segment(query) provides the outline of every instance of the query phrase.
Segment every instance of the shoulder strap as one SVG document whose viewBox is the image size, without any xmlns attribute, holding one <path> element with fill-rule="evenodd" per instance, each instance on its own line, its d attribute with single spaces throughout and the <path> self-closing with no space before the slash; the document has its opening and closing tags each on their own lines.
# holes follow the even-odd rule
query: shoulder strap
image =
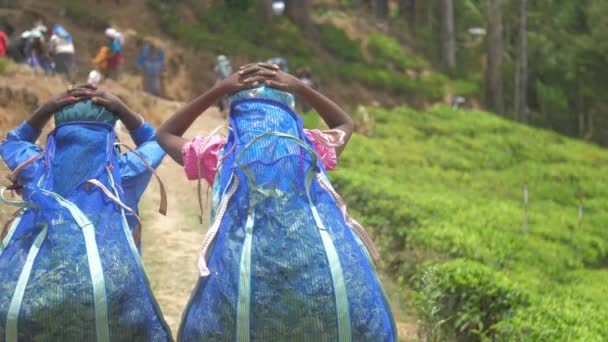
<svg viewBox="0 0 608 342">
<path fill-rule="evenodd" d="M 31 157 L 22 163 L 14 169 L 12 175 L 8 177 L 8 178 L 11 183 L 9 186 L 0 189 L 0 202 L 10 205 L 22 208 L 30 207 L 32 204 L 22 201 L 12 201 L 7 199 L 4 195 L 6 191 L 11 191 L 21 195 L 21 191 L 23 187 L 18 181 L 18 177 L 22 170 L 29 165 L 30 165 L 43 156 L 45 153 L 44 151 Z"/>
<path fill-rule="evenodd" d="M 0 230 L 0 244 L 2 244 L 3 240 L 4 240 L 8 233 L 8 231 L 15 219 L 23 212 L 24 208 L 20 208 L 12 215 L 6 223 L 2 230 L 1 232 Z"/>
<path fill-rule="evenodd" d="M 131 152 L 136 156 L 141 159 L 144 164 L 153 174 L 157 180 L 160 186 L 161 197 L 161 201 L 159 211 L 162 215 L 166 215 L 168 203 L 167 202 L 167 197 L 166 188 L 160 176 L 153 167 L 149 163 L 144 156 L 131 147 L 123 143 L 115 143 L 116 146 L 121 146 Z"/>
<path fill-rule="evenodd" d="M 198 147 L 196 151 L 197 161 L 197 197 L 199 206 L 200 218 L 200 223 L 203 224 L 204 216 L 204 205 L 203 203 L 208 201 L 209 195 L 209 187 L 207 191 L 206 201 L 203 201 L 202 194 L 202 181 L 203 177 L 202 173 L 201 160 L 203 153 L 209 144 L 212 136 L 217 134 L 221 129 L 225 128 L 229 131 L 232 129 L 228 126 L 222 125 L 217 127 L 205 136 L 202 142 Z M 223 158 L 222 160 L 218 161 L 218 166 L 223 162 Z M 224 158 L 227 156 L 225 154 Z"/>
<path fill-rule="evenodd" d="M 126 211 L 130 213 L 137 219 L 138 223 L 135 228 L 133 232 L 133 238 L 137 246 L 139 244 L 141 236 L 142 225 L 140 217 L 137 214 L 133 209 L 127 206 L 118 198 L 104 185 L 99 181 L 95 179 L 87 180 L 87 183 L 95 186 L 102 190 L 102 191 L 106 196 L 120 207 Z"/>
<path fill-rule="evenodd" d="M 24 168 L 30 165 L 40 158 L 45 154 L 45 151 L 43 151 L 38 154 L 31 157 L 18 166 L 14 169 L 12 174 L 9 179 L 10 179 L 14 186 L 18 184 L 18 176 Z"/>
</svg>

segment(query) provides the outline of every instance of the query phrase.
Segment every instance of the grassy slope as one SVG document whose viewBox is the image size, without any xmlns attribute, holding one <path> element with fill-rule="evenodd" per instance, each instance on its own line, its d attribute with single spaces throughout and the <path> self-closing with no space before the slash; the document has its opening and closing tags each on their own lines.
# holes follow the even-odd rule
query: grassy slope
<svg viewBox="0 0 608 342">
<path fill-rule="evenodd" d="M 608 163 L 608 153 L 595 146 L 565 138 L 557 134 L 518 125 L 485 113 L 456 111 L 440 106 L 425 112 L 417 112 L 404 107 L 392 111 L 376 110 L 372 112 L 376 121 L 374 138 L 355 136 L 344 153 L 340 171 L 333 174 L 333 180 L 359 217 L 370 227 L 384 254 L 384 267 L 408 284 L 424 273 L 423 262 L 442 263 L 455 258 L 481 263 L 491 277 L 505 276 L 509 286 L 521 292 L 525 300 L 512 302 L 514 310 L 502 317 L 502 325 L 493 327 L 501 337 L 541 340 L 608 340 L 608 329 L 602 322 L 608 321 L 608 300 L 603 293 L 608 277 L 608 231 L 605 226 L 608 221 L 608 183 L 605 173 Z M 443 325 L 462 328 L 463 322 L 453 322 L 459 318 L 467 322 L 484 321 L 478 317 L 459 317 L 466 309 L 449 303 L 449 288 L 442 287 L 444 312 L 453 316 Z M 522 186 L 527 172 L 530 186 L 530 223 L 528 234 L 523 232 Z M 585 191 L 585 214 L 582 226 L 577 225 L 577 187 Z M 471 285 L 470 292 L 484 291 Z M 454 285 L 454 289 L 462 295 L 462 288 Z"/>
</svg>

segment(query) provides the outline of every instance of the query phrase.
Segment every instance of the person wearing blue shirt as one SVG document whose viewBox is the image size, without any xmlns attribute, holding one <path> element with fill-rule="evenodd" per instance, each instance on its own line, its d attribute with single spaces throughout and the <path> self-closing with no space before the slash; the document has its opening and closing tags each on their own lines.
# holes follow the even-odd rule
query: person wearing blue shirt
<svg viewBox="0 0 608 342">
<path fill-rule="evenodd" d="M 164 50 L 161 48 L 157 48 L 148 43 L 145 43 L 137 59 L 135 64 L 143 70 L 143 89 L 148 93 L 159 97 L 162 96 L 162 76 L 165 59 Z"/>
<path fill-rule="evenodd" d="M 135 231 L 139 219 L 132 213 L 138 214 L 138 204 L 142 195 L 149 183 L 153 174 L 140 157 L 143 157 L 152 168 L 157 169 L 165 155 L 164 150 L 156 143 L 156 130 L 139 115 L 134 113 L 119 99 L 110 93 L 99 91 L 93 86 L 87 85 L 77 87 L 73 90 L 60 94 L 38 108 L 30 118 L 19 126 L 9 132 L 6 138 L 0 146 L 0 155 L 10 169 L 14 170 L 20 165 L 44 152 L 36 143 L 41 134 L 42 129 L 54 113 L 62 112 L 55 116 L 56 125 L 73 121 L 98 121 L 113 124 L 119 118 L 128 130 L 137 148 L 133 151 L 126 152 L 120 156 L 120 172 L 125 205 L 133 210 L 133 213 L 125 212 L 131 232 Z M 21 170 L 13 187 L 16 191 L 22 185 L 29 184 L 37 179 L 44 164 L 43 158 L 39 158 Z"/>
</svg>

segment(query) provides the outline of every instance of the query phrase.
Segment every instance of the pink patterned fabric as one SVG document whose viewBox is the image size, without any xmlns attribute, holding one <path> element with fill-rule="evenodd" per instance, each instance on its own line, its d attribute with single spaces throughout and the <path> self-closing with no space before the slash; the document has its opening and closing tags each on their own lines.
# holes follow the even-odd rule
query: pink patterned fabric
<svg viewBox="0 0 608 342">
<path fill-rule="evenodd" d="M 189 180 L 196 180 L 200 178 L 205 179 L 211 186 L 213 183 L 218 163 L 219 155 L 222 148 L 226 143 L 226 138 L 220 135 L 215 134 L 210 136 L 197 136 L 190 142 L 186 144 L 182 150 L 182 157 L 186 174 Z"/>
<path fill-rule="evenodd" d="M 218 166 L 218 161 L 221 150 L 226 143 L 226 138 L 220 135 L 215 134 L 208 136 L 197 136 L 190 142 L 186 144 L 182 150 L 182 157 L 187 178 L 190 180 L 204 179 L 212 186 Z M 321 159 L 326 170 L 330 171 L 335 170 L 337 163 L 336 147 L 343 144 L 344 132 L 337 130 L 330 130 L 326 131 L 314 130 L 305 130 L 305 133 L 313 144 L 317 153 Z"/>
</svg>

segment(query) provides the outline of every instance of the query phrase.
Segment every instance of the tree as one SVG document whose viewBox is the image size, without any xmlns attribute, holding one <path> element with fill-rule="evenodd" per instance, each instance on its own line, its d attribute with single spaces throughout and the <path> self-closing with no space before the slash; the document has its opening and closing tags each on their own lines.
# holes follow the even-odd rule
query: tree
<svg viewBox="0 0 608 342">
<path fill-rule="evenodd" d="M 527 113 L 528 103 L 527 99 L 528 85 L 528 39 L 527 16 L 528 18 L 527 0 L 520 0 L 519 5 L 519 15 L 520 19 L 519 32 L 519 51 L 517 65 L 515 84 L 515 111 L 518 119 L 524 123 L 528 123 Z"/>
<path fill-rule="evenodd" d="M 454 12 L 454 7 L 453 0 L 441 0 L 440 4 L 441 8 L 441 32 L 440 36 L 441 44 L 441 60 L 444 67 L 452 74 L 456 66 L 456 46 L 455 35 Z"/>
<path fill-rule="evenodd" d="M 311 21 L 310 16 L 311 0 L 286 0 L 286 5 L 285 12 L 288 17 L 298 26 L 299 26 L 303 33 L 307 38 L 314 38 L 316 35 L 316 31 L 314 26 Z"/>
<path fill-rule="evenodd" d="M 389 5 L 388 0 L 371 0 L 372 10 L 375 16 L 380 19 L 385 19 L 388 17 L 389 11 Z"/>
<path fill-rule="evenodd" d="M 252 1 L 248 0 L 225 0 L 227 7 L 240 10 L 247 10 L 250 6 Z"/>
<path fill-rule="evenodd" d="M 271 21 L 273 16 L 272 7 L 272 0 L 258 0 L 257 3 L 257 11 L 258 15 L 260 18 L 262 23 L 267 23 Z"/>
<path fill-rule="evenodd" d="M 501 0 L 488 0 L 487 11 L 488 30 L 487 43 L 487 58 L 486 81 L 485 89 L 486 95 L 486 102 L 489 108 L 495 112 L 500 114 L 504 114 L 504 106 L 503 87 L 501 71 L 503 52 L 503 37 Z"/>
<path fill-rule="evenodd" d="M 416 23 L 416 0 L 399 0 L 399 13 L 406 21 L 412 33 L 416 30 L 414 30 Z"/>
</svg>

